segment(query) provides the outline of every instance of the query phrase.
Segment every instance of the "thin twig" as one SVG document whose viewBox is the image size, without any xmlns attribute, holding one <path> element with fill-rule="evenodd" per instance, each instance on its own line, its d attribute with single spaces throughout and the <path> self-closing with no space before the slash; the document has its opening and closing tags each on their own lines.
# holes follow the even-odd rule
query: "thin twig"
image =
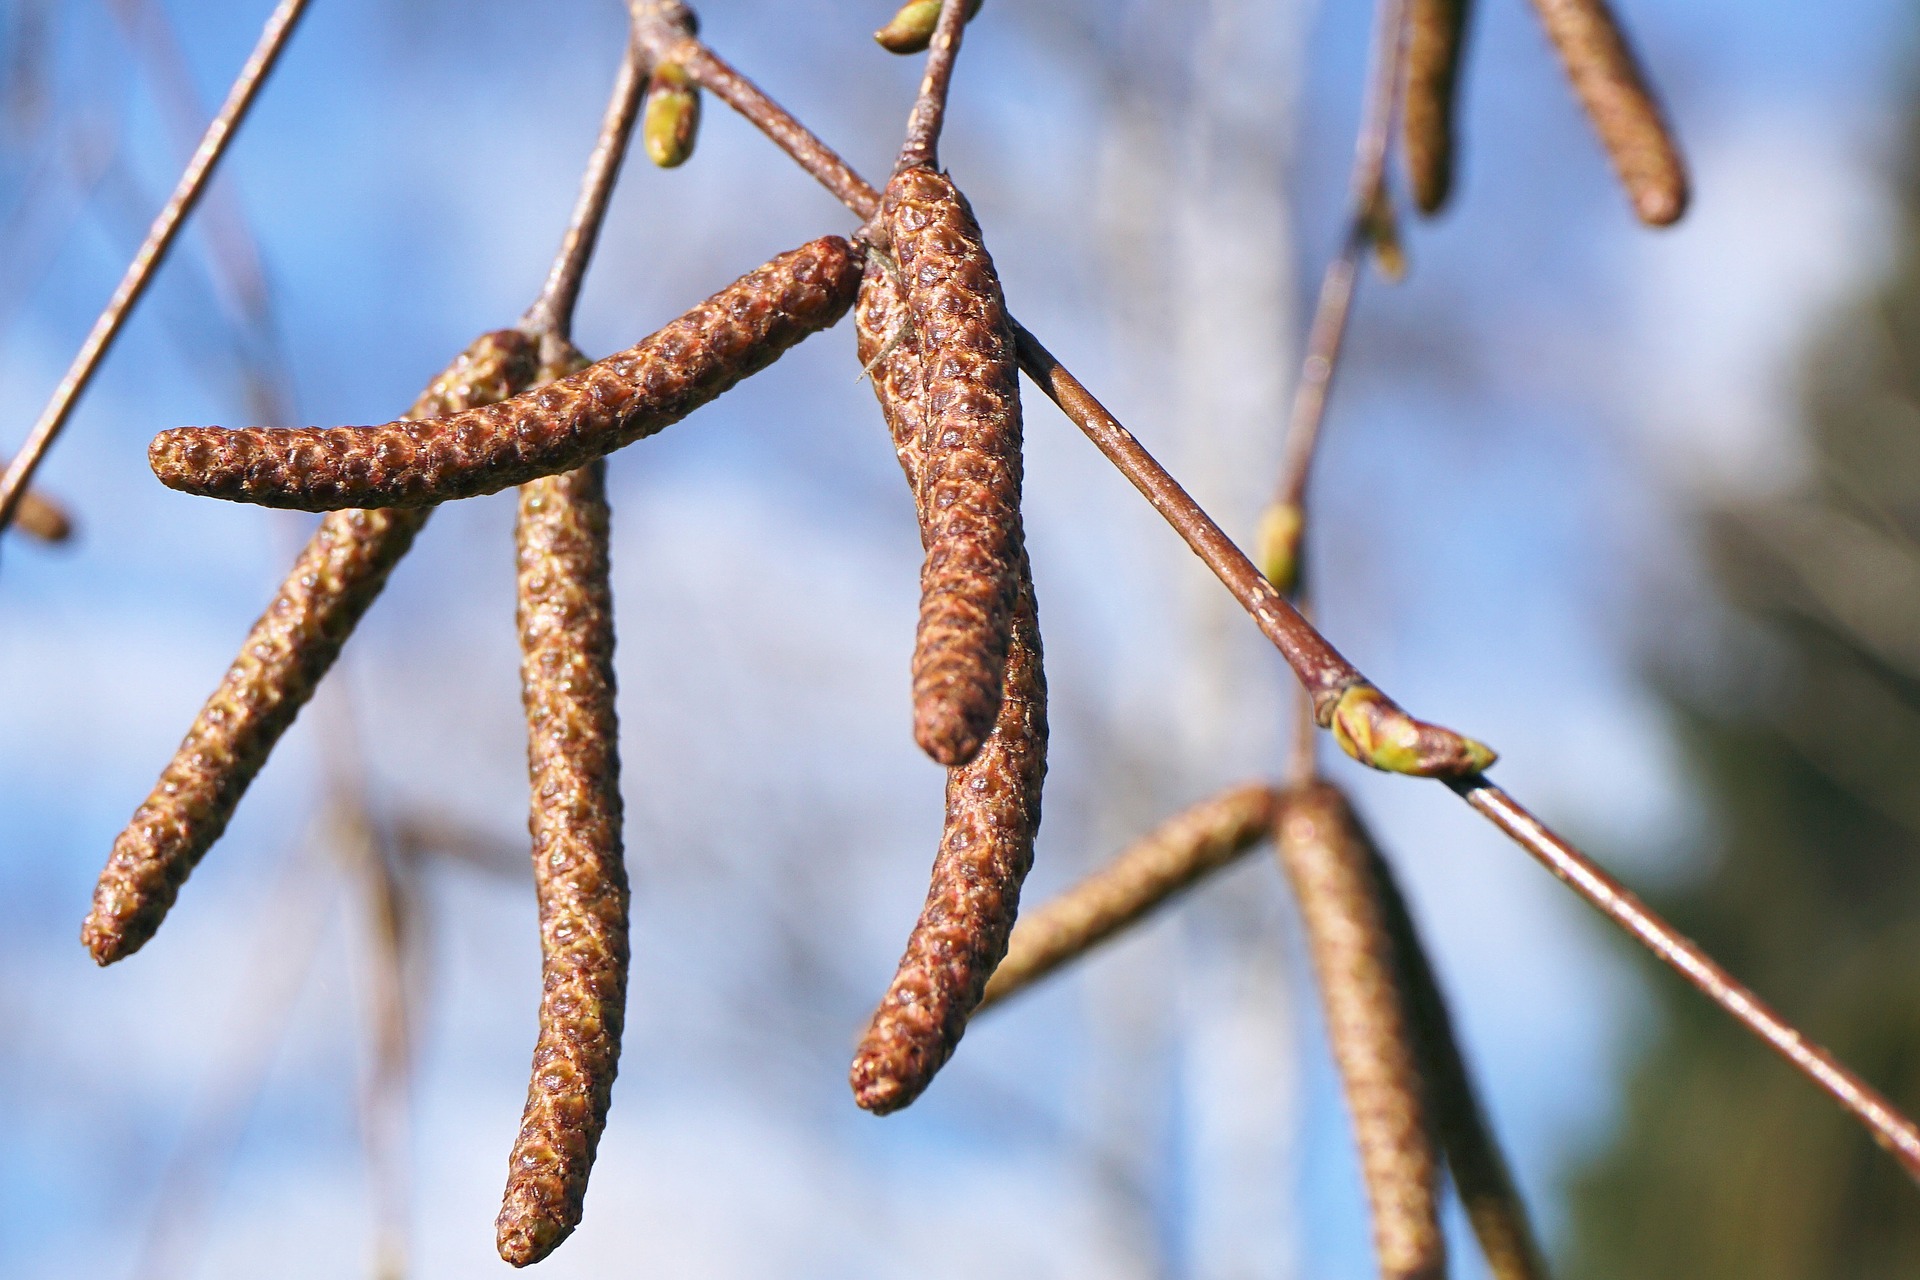
<svg viewBox="0 0 1920 1280">
<path fill-rule="evenodd" d="M 523 317 L 520 327 L 531 334 L 570 341 L 573 316 L 579 293 L 625 157 L 647 83 L 647 59 L 636 40 L 630 38 L 596 141 L 583 175 L 578 201 L 541 293 Z"/>
<path fill-rule="evenodd" d="M 281 0 L 268 19 L 257 44 L 235 80 L 218 114 L 207 128 L 166 205 L 155 218 L 146 237 L 19 452 L 0 477 L 0 533 L 12 519 L 26 487 L 96 373 L 100 363 L 164 259 L 284 49 L 290 35 L 308 6 L 308 0 Z"/>
<path fill-rule="evenodd" d="M 1449 783 L 1461 797 L 1586 900 L 1832 1096 L 1846 1110 L 1855 1116 L 1916 1181 L 1920 1181 L 1920 1128 L 1825 1049 L 1808 1040 L 1700 949 L 1576 848 L 1552 831 L 1501 789 L 1482 779 L 1463 779 Z"/>
<path fill-rule="evenodd" d="M 942 128 L 954 65 L 968 16 L 966 0 L 944 0 L 932 40 L 922 82 L 910 116 L 905 140 L 896 165 L 896 172 L 915 167 L 937 168 L 937 145 Z"/>
</svg>

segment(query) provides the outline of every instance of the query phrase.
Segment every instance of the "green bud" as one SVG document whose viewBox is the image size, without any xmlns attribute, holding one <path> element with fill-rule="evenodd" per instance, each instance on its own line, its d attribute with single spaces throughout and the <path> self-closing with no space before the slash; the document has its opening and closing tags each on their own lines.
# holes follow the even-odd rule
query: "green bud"
<svg viewBox="0 0 1920 1280">
<path fill-rule="evenodd" d="M 889 52 L 904 55 L 924 51 L 929 45 L 936 28 L 942 7 L 942 0 L 908 0 L 887 25 L 875 33 L 874 39 Z M 970 0 L 966 17 L 969 22 L 979 11 L 981 0 Z"/>
<path fill-rule="evenodd" d="M 1456 778 L 1477 775 L 1492 765 L 1498 756 L 1486 745 L 1442 727 L 1414 719 L 1372 685 L 1363 683 L 1347 688 L 1334 705 L 1328 725 L 1342 749 L 1358 761 L 1376 769 L 1422 777 Z"/>
<path fill-rule="evenodd" d="M 1274 503 L 1262 514 L 1256 534 L 1256 559 L 1269 582 L 1283 594 L 1290 594 L 1297 586 L 1299 565 L 1298 561 L 1303 529 L 1303 514 L 1299 506 L 1289 503 Z"/>
<path fill-rule="evenodd" d="M 659 167 L 672 168 L 684 163 L 693 152 L 700 116 L 700 99 L 698 91 L 678 64 L 666 63 L 655 69 L 648 89 L 642 127 L 643 140 L 649 158 Z"/>
</svg>

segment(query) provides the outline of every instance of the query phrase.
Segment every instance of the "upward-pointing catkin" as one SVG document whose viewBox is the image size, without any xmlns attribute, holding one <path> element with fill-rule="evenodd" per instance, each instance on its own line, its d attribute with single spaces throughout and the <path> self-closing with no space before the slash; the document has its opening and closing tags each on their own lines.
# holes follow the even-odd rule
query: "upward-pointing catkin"
<svg viewBox="0 0 1920 1280">
<path fill-rule="evenodd" d="M 148 797 L 114 844 L 81 936 L 98 963 L 109 964 L 134 952 L 154 934 L 195 865 L 222 833 L 244 792 L 327 670 L 432 511 L 425 507 L 406 510 L 350 510 L 325 516 Z M 538 357 L 534 342 L 516 329 L 483 335 L 431 384 L 409 412 L 411 417 L 440 417 L 504 399 L 529 387 L 536 376 Z"/>
<path fill-rule="evenodd" d="M 162 482 L 182 491 L 273 506 L 313 510 L 424 505 L 493 492 L 543 476 L 569 471 L 663 429 L 767 366 L 806 336 L 835 323 L 854 301 L 864 256 L 845 240 L 830 235 L 781 255 L 725 288 L 645 340 L 531 394 L 425 421 L 400 421 L 373 427 L 286 430 L 186 428 L 162 432 L 149 447 L 149 464 Z"/>
<path fill-rule="evenodd" d="M 1281 798 L 1276 829 L 1277 853 L 1298 901 L 1324 1005 L 1329 1039 L 1342 1077 L 1372 1211 L 1376 1252 L 1383 1280 L 1445 1280 L 1445 1249 L 1438 1218 L 1438 1160 L 1418 1047 L 1416 1019 L 1366 839 L 1343 795 L 1329 784 L 1313 782 L 1289 789 Z"/>
<path fill-rule="evenodd" d="M 1015 607 L 1002 669 L 1004 692 L 991 732 L 968 763 L 948 769 L 945 821 L 927 898 L 892 982 L 870 1021 L 849 1073 L 858 1106 L 880 1114 L 911 1104 L 951 1055 L 1007 946 L 1040 820 L 1047 734 L 1044 673 L 1030 571 L 1015 542 Z M 904 472 L 917 497 L 923 540 L 930 538 L 933 520 L 927 504 L 923 356 L 904 299 L 882 263 L 870 262 L 856 312 L 859 357 L 869 368 Z"/>
<path fill-rule="evenodd" d="M 885 190 L 882 213 L 918 348 L 922 379 L 924 475 L 920 483 L 926 550 L 913 670 L 915 738 L 934 760 L 953 767 L 971 759 L 995 723 L 1021 562 L 1021 420 L 1015 340 L 998 279 L 970 207 L 947 176 L 914 166 L 897 173 Z"/>
<path fill-rule="evenodd" d="M 509 1162 L 508 1181 L 496 1225 L 498 1253 L 516 1267 L 545 1258 L 578 1225 L 597 1143 L 605 1123 L 618 1062 L 628 970 L 628 882 L 622 859 L 622 817 L 613 659 L 614 630 L 609 572 L 609 513 L 604 490 L 604 462 L 596 461 L 581 469 L 522 485 L 516 531 L 522 686 L 528 725 L 533 862 L 541 928 L 543 983 L 539 1033 L 522 1125 Z M 568 347 L 554 356 L 542 375 L 562 377 L 587 363 Z"/>
</svg>

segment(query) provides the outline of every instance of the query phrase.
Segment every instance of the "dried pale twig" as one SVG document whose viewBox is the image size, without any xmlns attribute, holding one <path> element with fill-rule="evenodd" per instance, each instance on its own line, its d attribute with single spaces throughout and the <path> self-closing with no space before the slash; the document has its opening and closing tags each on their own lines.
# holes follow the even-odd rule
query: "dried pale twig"
<svg viewBox="0 0 1920 1280">
<path fill-rule="evenodd" d="M 1343 796 L 1328 783 L 1314 782 L 1289 790 L 1280 801 L 1275 831 L 1277 851 L 1299 904 L 1326 1014 L 1328 1036 L 1341 1073 L 1371 1204 L 1376 1254 L 1384 1280 L 1443 1280 L 1446 1262 L 1438 1215 L 1438 1155 L 1414 1036 L 1415 1014 L 1401 980 L 1402 963 L 1380 904 L 1380 893 L 1366 845 Z"/>
<path fill-rule="evenodd" d="M 80 397 L 201 196 L 217 164 L 279 58 L 309 0 L 279 0 L 215 119 L 210 123 L 166 205 L 160 211 L 110 299 L 96 321 L 23 446 L 0 477 L 0 532 L 13 519 L 27 486 L 55 438 L 64 427 Z"/>
<path fill-rule="evenodd" d="M 161 433 L 149 448 L 149 463 L 162 481 L 183 491 L 273 506 L 320 510 L 359 506 L 418 506 L 487 493 L 581 466 L 668 426 L 768 365 L 809 334 L 834 324 L 852 303 L 864 255 L 839 236 L 827 236 L 788 252 L 743 277 L 637 345 L 538 390 L 507 401 L 418 423 L 404 420 L 373 427 L 273 429 L 184 428 Z"/>
<path fill-rule="evenodd" d="M 1453 1181 L 1494 1280 L 1546 1280 L 1548 1271 L 1525 1207 L 1487 1118 L 1453 1028 L 1451 1015 L 1414 922 L 1390 866 L 1357 816 L 1350 815 L 1350 831 L 1371 864 L 1371 877 L 1413 1013 L 1429 1105 Z"/>
<path fill-rule="evenodd" d="M 1275 825 L 1279 795 L 1266 783 L 1248 783 L 1229 789 L 1173 816 L 1071 889 L 1020 919 L 1014 930 L 1004 958 L 994 972 L 976 1014 L 1019 993 L 1086 954 L 1176 898 L 1199 881 L 1233 863 L 1268 837 Z"/>
<path fill-rule="evenodd" d="M 1675 222 L 1684 214 L 1689 197 L 1687 172 L 1679 150 L 1621 28 L 1605 0 L 1534 0 L 1534 5 L 1565 66 L 1566 72 L 1641 221 L 1657 227 Z"/>
<path fill-rule="evenodd" d="M 149 796 L 114 844 L 81 936 L 99 964 L 109 964 L 134 952 L 152 936 L 193 868 L 222 832 L 246 788 L 313 691 L 431 512 L 424 508 L 404 511 L 341 511 L 323 520 Z M 517 330 L 506 330 L 482 336 L 431 384 L 411 412 L 425 417 L 454 413 L 513 394 L 529 384 L 538 366 L 535 343 Z"/>
<path fill-rule="evenodd" d="M 871 1020 L 849 1073 L 858 1105 L 880 1114 L 912 1103 L 950 1056 L 1008 944 L 1041 815 L 1047 729 L 1042 651 L 1030 573 L 1023 550 L 1014 544 L 1015 596 L 1010 637 L 1002 662 L 1004 692 L 992 730 L 970 762 L 948 770 L 945 823 L 927 898 L 892 983 Z M 856 314 L 859 358 L 869 369 L 904 472 L 916 499 L 924 543 L 933 538 L 926 425 L 934 385 L 921 368 L 926 360 L 906 299 L 886 265 L 870 261 Z"/>
<path fill-rule="evenodd" d="M 1459 85 L 1472 0 L 1408 0 L 1403 92 L 1402 125 L 1403 160 L 1416 205 L 1426 215 L 1436 214 L 1445 204 L 1451 192 L 1456 164 Z"/>
<path fill-rule="evenodd" d="M 608 564 L 608 521 L 603 462 L 522 486 L 517 527 L 523 698 L 528 712 L 534 872 L 539 902 L 544 975 L 539 1034 L 523 1122 L 509 1162 L 509 1178 L 496 1226 L 500 1256 L 522 1267 L 547 1256 L 579 1223 L 591 1164 L 609 1105 L 623 1027 L 628 959 L 628 883 L 622 860 L 617 721 L 614 708 L 613 623 Z"/>
</svg>

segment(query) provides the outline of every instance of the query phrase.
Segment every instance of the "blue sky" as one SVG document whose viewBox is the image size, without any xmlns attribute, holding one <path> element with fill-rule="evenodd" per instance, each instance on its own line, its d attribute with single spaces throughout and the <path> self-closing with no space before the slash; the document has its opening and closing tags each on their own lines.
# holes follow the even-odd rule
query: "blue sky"
<svg viewBox="0 0 1920 1280">
<path fill-rule="evenodd" d="M 903 732 L 917 549 L 908 505 L 845 331 L 831 333 L 611 467 L 636 965 L 628 1050 L 585 1227 L 542 1271 L 559 1276 L 1368 1276 L 1361 1195 L 1290 912 L 1270 864 L 1255 858 L 1078 974 L 978 1028 L 924 1102 L 884 1123 L 855 1113 L 842 1083 L 847 1047 L 912 922 L 938 820 L 938 777 Z M 1897 3 L 1623 5 L 1695 166 L 1695 212 L 1677 232 L 1635 228 L 1523 4 L 1483 4 L 1468 78 L 1464 188 L 1445 218 L 1413 230 L 1408 284 L 1366 283 L 1317 481 L 1321 602 L 1328 634 L 1408 707 L 1495 743 L 1501 782 L 1637 881 L 1671 878 L 1710 832 L 1637 675 L 1639 655 L 1696 619 L 1687 502 L 1792 482 L 1798 344 L 1886 249 L 1882 190 L 1908 33 Z M 102 974 L 73 940 L 98 865 L 304 536 L 301 519 L 172 495 L 146 472 L 143 446 L 160 427 L 246 416 L 203 244 L 191 237 L 165 272 L 44 473 L 82 521 L 78 546 L 0 556 L 0 1008 L 0 1272 L 133 1275 L 157 1204 L 180 1225 L 167 1275 L 336 1275 L 365 1268 L 369 1215 L 355 1117 L 363 923 L 313 828 L 322 766 L 311 714 L 287 740 L 155 944 Z M 1366 38 L 1366 8 L 1257 0 L 1122 6 L 990 4 L 964 52 L 945 158 L 979 209 L 1014 306 L 1238 535 L 1248 532 L 1268 484 L 1304 306 L 1336 231 Z M 262 247 L 301 421 L 382 421 L 477 331 L 512 322 L 545 274 L 619 52 L 620 6 L 318 2 L 226 171 Z M 1178 805 L 1277 766 L 1288 712 L 1278 665 L 1201 569 L 1086 443 L 1036 397 L 1029 410 L 1029 516 L 1054 698 L 1054 760 L 1032 901 L 1044 899 Z M 1404 870 L 1523 1180 L 1550 1227 L 1558 1175 L 1604 1132 L 1641 999 L 1621 950 L 1567 893 L 1440 791 L 1335 764 Z M 439 513 L 336 672 L 382 815 L 454 814 L 510 853 L 523 842 L 524 784 L 511 620 L 511 502 L 502 495 Z M 0 287 L 0 443 L 19 439 L 106 292 L 180 156 L 106 7 L 59 5 L 51 130 L 11 135 L 0 166 L 0 215 L 43 209 Z M 523 878 L 431 866 L 412 1217 L 418 1276 L 486 1274 L 506 1148 L 517 1123 L 538 986 L 531 899 Z M 711 104 L 696 161 L 669 174 L 636 165 L 619 195 L 578 325 L 589 353 L 616 350 L 767 256 L 851 221 L 745 127 Z M 918 69 L 867 44 L 878 10 L 805 0 L 705 6 L 703 33 L 870 174 L 888 164 Z M 252 41 L 264 4 L 168 5 L 208 101 Z M 201 1202 L 163 1199 L 184 1135 L 246 1093 L 254 1060 L 265 1084 Z M 85 199 L 69 176 L 115 136 L 124 162 Z"/>
</svg>

